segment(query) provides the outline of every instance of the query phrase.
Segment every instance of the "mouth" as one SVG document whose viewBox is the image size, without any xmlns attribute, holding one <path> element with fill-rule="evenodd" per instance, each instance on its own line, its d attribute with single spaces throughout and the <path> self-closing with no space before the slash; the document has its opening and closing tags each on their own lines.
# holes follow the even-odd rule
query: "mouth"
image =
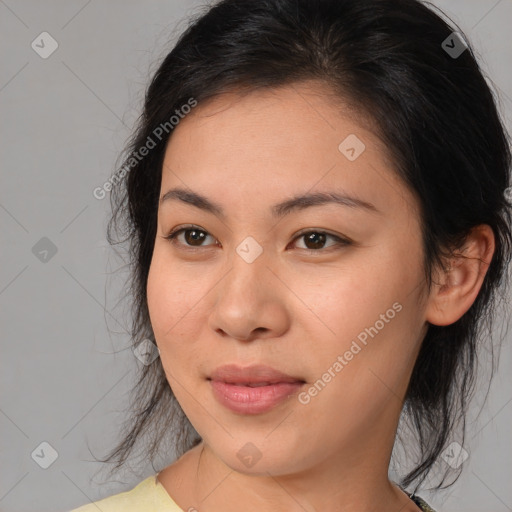
<svg viewBox="0 0 512 512">
<path fill-rule="evenodd" d="M 275 381 L 277 382 L 255 382 L 251 383 L 243 382 L 234 382 L 222 381 L 227 384 L 240 386 L 251 387 L 259 387 L 268 386 L 276 384 L 280 384 L 282 382 Z"/>
<path fill-rule="evenodd" d="M 295 394 L 305 383 L 304 379 L 286 374 L 268 366 L 259 365 L 243 368 L 237 365 L 226 365 L 218 368 L 212 372 L 211 376 L 207 378 L 211 385 L 214 396 L 220 404 L 233 412 L 241 414 L 260 414 L 272 409 Z"/>
<path fill-rule="evenodd" d="M 306 382 L 301 377 L 293 376 L 285 373 L 266 365 L 253 365 L 245 368 L 235 364 L 228 364 L 216 368 L 211 374 L 208 380 L 224 382 L 230 384 L 244 385 L 253 387 L 283 383 Z"/>
</svg>

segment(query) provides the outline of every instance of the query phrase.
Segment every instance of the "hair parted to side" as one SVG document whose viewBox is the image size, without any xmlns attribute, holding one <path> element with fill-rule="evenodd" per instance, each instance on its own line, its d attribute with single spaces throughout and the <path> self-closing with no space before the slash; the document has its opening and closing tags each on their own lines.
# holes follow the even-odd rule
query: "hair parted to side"
<svg viewBox="0 0 512 512">
<path fill-rule="evenodd" d="M 380 137 L 394 157 L 396 172 L 417 197 L 420 205 L 426 282 L 430 290 L 435 268 L 444 264 L 448 255 L 459 247 L 472 228 L 482 223 L 490 225 L 495 235 L 495 252 L 479 294 L 470 309 L 454 324 L 446 326 L 429 325 L 409 385 L 403 412 L 415 431 L 420 458 L 412 469 L 400 477 L 403 487 L 416 483 L 416 490 L 426 477 L 457 427 L 464 436 L 467 405 L 473 391 L 478 348 L 483 345 L 492 351 L 492 324 L 497 315 L 498 298 L 504 300 L 508 289 L 507 269 L 512 250 L 510 187 L 510 144 L 493 95 L 466 39 L 467 49 L 455 59 L 440 46 L 454 30 L 429 4 L 414 0 L 225 0 L 206 7 L 190 24 L 155 73 L 146 92 L 143 112 L 136 130 L 125 151 L 124 166 L 153 132 L 192 98 L 200 104 L 218 94 L 232 90 L 243 91 L 284 86 L 311 79 L 326 85 L 363 115 L 375 121 Z M 129 163 L 130 173 L 111 193 L 112 212 L 107 235 L 110 244 L 126 244 L 131 277 L 128 290 L 133 310 L 131 334 L 134 347 L 147 337 L 154 342 L 147 304 L 146 285 L 156 233 L 158 204 L 165 147 L 173 131 L 169 131 L 142 160 Z M 166 433 L 172 435 L 178 457 L 201 440 L 176 401 L 158 358 L 152 365 L 143 366 L 132 393 L 131 415 L 120 442 L 103 462 L 117 461 L 112 471 L 119 469 L 126 461 L 137 440 L 145 433 L 152 438 L 145 453 L 152 462 Z M 444 474 L 437 488 L 447 480 Z"/>
</svg>

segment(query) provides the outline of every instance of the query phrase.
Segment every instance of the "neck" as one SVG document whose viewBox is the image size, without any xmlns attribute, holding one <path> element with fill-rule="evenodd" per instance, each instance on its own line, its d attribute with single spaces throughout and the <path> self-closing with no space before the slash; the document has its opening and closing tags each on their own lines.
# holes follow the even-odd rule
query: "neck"
<svg viewBox="0 0 512 512">
<path fill-rule="evenodd" d="M 366 454 L 354 453 L 329 457 L 320 464 L 305 471 L 282 475 L 273 474 L 269 471 L 257 475 L 235 471 L 218 458 L 208 445 L 202 442 L 161 473 L 160 480 L 171 496 L 184 511 L 215 512 L 239 512 L 241 503 L 245 512 L 313 512 L 321 510 L 332 512 L 372 512 L 376 510 L 383 512 L 418 512 L 419 508 L 394 484 L 387 478 L 388 460 L 380 454 L 376 447 L 365 445 Z"/>
<path fill-rule="evenodd" d="M 404 512 L 418 510 L 404 493 L 388 480 L 387 471 L 379 471 L 380 465 L 360 463 L 353 459 L 347 465 L 347 461 L 336 463 L 332 460 L 326 461 L 321 465 L 299 473 L 284 475 L 273 475 L 269 472 L 264 476 L 255 476 L 234 471 L 228 467 L 205 445 L 202 449 L 200 461 L 197 467 L 196 496 L 200 499 L 198 511 L 221 510 L 228 512 L 240 511 L 240 503 L 244 503 L 244 510 L 248 512 L 265 511 L 310 512 L 322 510 L 337 512 L 368 512 L 378 510 L 383 512 L 400 510 Z M 347 468 L 347 470 L 332 471 L 333 463 L 336 468 Z"/>
</svg>

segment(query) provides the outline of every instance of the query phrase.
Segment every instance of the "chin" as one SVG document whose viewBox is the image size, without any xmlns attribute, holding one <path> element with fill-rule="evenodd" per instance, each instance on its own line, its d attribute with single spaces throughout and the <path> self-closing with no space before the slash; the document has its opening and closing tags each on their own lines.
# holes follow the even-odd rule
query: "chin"
<svg viewBox="0 0 512 512">
<path fill-rule="evenodd" d="M 266 439 L 267 433 L 260 436 L 243 436 L 243 440 L 230 439 L 223 446 L 213 445 L 212 450 L 220 460 L 233 471 L 250 476 L 271 476 L 285 475 L 304 470 L 308 467 L 309 456 L 298 451 L 292 442 L 288 447 L 278 440 Z M 246 439 L 254 439 L 252 441 Z"/>
</svg>

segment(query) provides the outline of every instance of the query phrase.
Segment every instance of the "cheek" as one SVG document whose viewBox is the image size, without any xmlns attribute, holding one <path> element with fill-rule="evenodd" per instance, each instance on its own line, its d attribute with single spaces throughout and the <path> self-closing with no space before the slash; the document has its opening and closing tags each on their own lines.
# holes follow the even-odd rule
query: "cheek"
<svg viewBox="0 0 512 512">
<path fill-rule="evenodd" d="M 179 365 L 180 362 L 197 357 L 197 343 L 200 339 L 199 330 L 203 322 L 199 318 L 201 307 L 201 298 L 204 298 L 205 292 L 200 279 L 190 279 L 184 278 L 185 273 L 176 268 L 171 268 L 159 254 L 155 252 L 150 269 L 147 284 L 147 301 L 150 319 L 157 344 L 161 352 L 162 362 L 165 368 L 168 362 L 174 366 Z"/>
<path fill-rule="evenodd" d="M 193 306 L 198 300 L 197 296 L 201 291 L 198 286 L 198 280 L 184 278 L 185 274 L 178 268 L 168 262 L 162 250 L 155 249 L 149 272 L 147 284 L 147 301 L 153 329 L 161 334 L 168 332 L 173 335 L 181 322 L 186 322 L 189 315 L 193 310 Z"/>
<path fill-rule="evenodd" d="M 341 307 L 347 316 L 333 316 L 329 319 L 337 332 L 336 336 L 330 335 L 323 339 L 317 339 L 313 350 L 309 348 L 307 368 L 308 384 L 299 398 L 299 410 L 305 423 L 314 423 L 314 418 L 321 414 L 324 422 L 321 435 L 335 444 L 341 439 L 351 439 L 360 435 L 361 429 L 371 430 L 385 415 L 397 410 L 405 393 L 411 368 L 418 346 L 416 328 L 417 312 L 411 299 L 392 301 L 385 298 L 376 305 L 367 305 L 365 310 L 361 312 L 348 301 Z"/>
<path fill-rule="evenodd" d="M 195 380 L 196 371 L 200 366 L 202 359 L 200 343 L 201 336 L 199 331 L 202 324 L 198 318 L 201 303 L 200 298 L 204 293 L 193 280 L 184 278 L 185 274 L 175 267 L 171 269 L 166 259 L 155 253 L 150 268 L 147 284 L 147 301 L 151 324 L 160 353 L 161 362 L 169 384 L 180 405 L 185 409 L 189 410 L 191 406 L 191 392 L 197 384 Z"/>
<path fill-rule="evenodd" d="M 297 319 L 299 323 L 303 321 L 308 322 L 303 325 L 309 329 L 316 327 L 318 335 L 322 338 L 344 340 L 355 336 L 364 328 L 374 324 L 379 318 L 380 314 L 391 308 L 400 296 L 401 284 L 394 281 L 396 277 L 374 262 L 368 265 L 355 267 L 337 268 L 322 276 L 314 282 L 304 282 L 303 278 L 298 275 L 294 285 L 294 292 L 300 300 L 297 305 L 304 313 L 301 320 Z"/>
<path fill-rule="evenodd" d="M 345 378 L 336 379 L 339 384 L 346 379 L 342 386 L 353 386 L 353 377 L 359 379 L 358 387 L 363 385 L 361 378 L 375 380 L 371 375 L 370 368 L 396 383 L 404 376 L 416 351 L 419 333 L 423 324 L 417 302 L 420 291 L 418 284 L 422 277 L 420 264 L 397 265 L 395 261 L 400 261 L 399 248 L 390 248 L 365 261 L 364 265 L 350 266 L 344 270 L 336 269 L 318 287 L 302 286 L 297 293 L 310 308 L 298 322 L 302 324 L 302 330 L 307 331 L 310 339 L 316 340 L 310 366 L 318 376 L 328 371 L 341 354 L 346 363 L 342 362 L 343 368 L 337 375 L 345 374 Z"/>
</svg>

